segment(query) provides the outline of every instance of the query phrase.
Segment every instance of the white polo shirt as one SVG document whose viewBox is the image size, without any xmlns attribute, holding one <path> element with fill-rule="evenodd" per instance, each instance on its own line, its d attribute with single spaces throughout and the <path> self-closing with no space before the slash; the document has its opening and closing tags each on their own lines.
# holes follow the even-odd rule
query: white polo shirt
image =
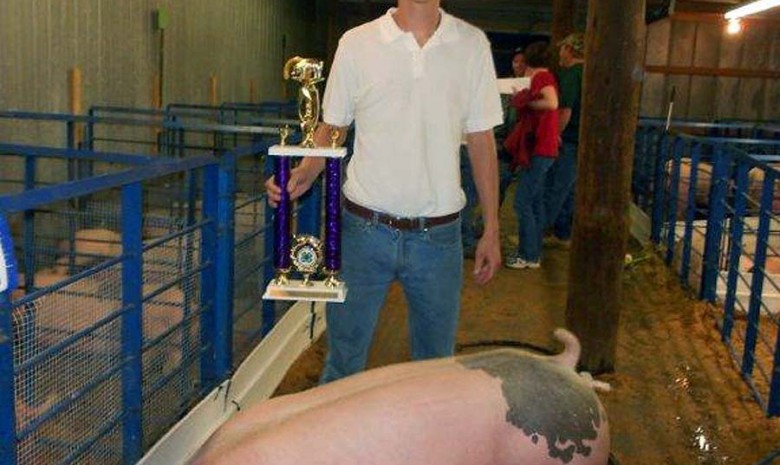
<svg viewBox="0 0 780 465">
<path fill-rule="evenodd" d="M 355 122 L 356 135 L 353 156 L 348 166 L 344 193 L 351 201 L 372 209 L 403 217 L 440 216 L 460 211 L 466 202 L 460 181 L 459 150 L 462 134 L 488 130 L 504 121 L 489 42 L 482 31 L 442 11 L 439 28 L 421 49 L 412 33 L 401 31 L 392 16 L 396 8 L 391 8 L 384 16 L 349 31 L 341 38 L 327 83 L 323 101 L 323 120 L 330 125 L 347 126 Z"/>
</svg>

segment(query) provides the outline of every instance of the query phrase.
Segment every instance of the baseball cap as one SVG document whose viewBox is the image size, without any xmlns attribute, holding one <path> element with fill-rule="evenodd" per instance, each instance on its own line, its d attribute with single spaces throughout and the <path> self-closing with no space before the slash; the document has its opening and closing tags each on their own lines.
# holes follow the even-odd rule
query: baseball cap
<svg viewBox="0 0 780 465">
<path fill-rule="evenodd" d="M 566 45 L 570 47 L 574 52 L 580 55 L 584 55 L 585 50 L 584 43 L 584 35 L 581 33 L 572 33 L 558 43 L 558 47 Z"/>
</svg>

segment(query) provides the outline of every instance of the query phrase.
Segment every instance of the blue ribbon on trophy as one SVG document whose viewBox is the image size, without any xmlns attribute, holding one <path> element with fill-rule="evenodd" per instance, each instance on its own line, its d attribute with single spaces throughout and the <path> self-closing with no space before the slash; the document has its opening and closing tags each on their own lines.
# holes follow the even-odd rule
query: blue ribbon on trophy
<svg viewBox="0 0 780 465">
<path fill-rule="evenodd" d="M 281 199 L 274 218 L 274 262 L 276 276 L 266 288 L 263 298 L 271 300 L 297 300 L 343 302 L 346 296 L 346 285 L 338 278 L 341 267 L 341 230 L 340 213 L 341 163 L 347 152 L 346 148 L 336 146 L 340 135 L 337 130 L 331 131 L 331 147 L 315 147 L 314 134 L 319 121 L 320 109 L 319 92 L 316 85 L 322 81 L 323 62 L 315 59 L 296 57 L 288 60 L 284 67 L 284 80 L 293 79 L 301 84 L 298 95 L 298 112 L 303 138 L 299 145 L 288 145 L 287 140 L 289 130 L 285 128 L 280 129 L 281 143 L 269 148 L 269 156 L 275 156 L 274 173 L 277 185 L 282 186 Z M 325 224 L 323 240 L 311 235 L 292 235 L 292 203 L 285 187 L 290 179 L 292 157 L 327 157 L 325 172 Z M 293 279 L 293 272 L 301 275 L 302 279 Z"/>
</svg>

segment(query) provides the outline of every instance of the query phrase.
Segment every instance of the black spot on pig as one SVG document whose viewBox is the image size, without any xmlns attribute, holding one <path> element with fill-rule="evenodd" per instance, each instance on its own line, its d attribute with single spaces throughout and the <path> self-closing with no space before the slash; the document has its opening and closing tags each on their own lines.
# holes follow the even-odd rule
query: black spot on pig
<svg viewBox="0 0 780 465">
<path fill-rule="evenodd" d="M 568 368 L 537 357 L 510 350 L 499 350 L 463 357 L 458 361 L 469 369 L 479 369 L 501 380 L 503 395 L 509 407 L 505 420 L 519 429 L 535 443 L 542 437 L 546 440 L 549 456 L 560 460 L 565 464 L 571 462 L 576 454 L 588 456 L 593 452 L 584 442 L 596 440 L 602 421 L 600 406 L 597 397 L 590 387 L 579 381 L 578 375 Z"/>
</svg>

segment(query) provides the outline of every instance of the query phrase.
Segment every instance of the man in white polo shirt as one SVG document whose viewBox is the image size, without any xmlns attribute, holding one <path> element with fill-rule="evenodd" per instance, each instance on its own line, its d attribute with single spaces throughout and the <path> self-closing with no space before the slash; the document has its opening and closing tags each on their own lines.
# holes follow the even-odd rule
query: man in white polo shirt
<svg viewBox="0 0 780 465">
<path fill-rule="evenodd" d="M 355 121 L 355 143 L 343 190 L 345 198 L 342 243 L 342 276 L 349 289 L 345 304 L 329 305 L 327 312 L 328 352 L 321 382 L 325 383 L 364 370 L 380 309 L 392 281 L 400 281 L 409 304 L 409 327 L 413 360 L 453 355 L 459 311 L 463 264 L 459 213 L 465 202 L 459 176 L 459 149 L 462 133 L 466 133 L 472 167 L 483 211 L 485 231 L 476 249 L 474 276 L 476 283 L 487 284 L 501 264 L 497 199 L 497 160 L 492 128 L 502 123 L 502 112 L 489 43 L 482 31 L 440 10 L 440 0 L 398 0 L 398 6 L 380 18 L 350 30 L 341 38 L 327 83 L 323 102 L 324 116 L 315 136 L 318 144 L 329 145 L 330 128 L 339 128 L 342 134 Z M 324 159 L 309 158 L 292 171 L 287 189 L 294 199 L 303 194 L 323 169 Z M 280 190 L 270 179 L 266 184 L 271 205 L 278 203 Z"/>
</svg>

